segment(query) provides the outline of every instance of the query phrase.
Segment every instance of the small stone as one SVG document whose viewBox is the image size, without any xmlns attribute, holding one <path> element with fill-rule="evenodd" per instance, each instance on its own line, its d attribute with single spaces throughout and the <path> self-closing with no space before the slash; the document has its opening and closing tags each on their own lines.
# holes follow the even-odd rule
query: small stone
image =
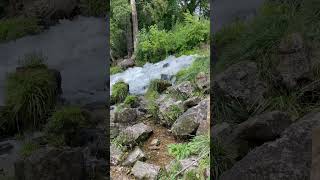
<svg viewBox="0 0 320 180">
<path fill-rule="evenodd" d="M 137 146 L 131 153 L 130 152 L 127 158 L 122 165 L 126 166 L 130 166 L 134 164 L 136 161 L 140 160 L 142 161 L 146 159 L 146 157 L 143 151 Z"/>
<path fill-rule="evenodd" d="M 111 165 L 115 165 L 114 166 L 118 165 L 121 161 L 122 157 L 124 156 L 125 152 L 124 152 L 119 148 L 112 144 L 111 143 L 110 149 Z"/>
<path fill-rule="evenodd" d="M 160 171 L 160 167 L 155 165 L 142 162 L 141 161 L 137 161 L 133 167 L 131 171 L 134 176 L 139 179 L 154 180 L 156 180 Z"/>
<path fill-rule="evenodd" d="M 150 146 L 156 146 L 160 145 L 160 140 L 158 139 L 153 139 L 150 144 L 152 145 Z"/>
<path fill-rule="evenodd" d="M 159 150 L 161 148 L 157 146 L 149 146 L 148 148 L 151 150 Z"/>
</svg>

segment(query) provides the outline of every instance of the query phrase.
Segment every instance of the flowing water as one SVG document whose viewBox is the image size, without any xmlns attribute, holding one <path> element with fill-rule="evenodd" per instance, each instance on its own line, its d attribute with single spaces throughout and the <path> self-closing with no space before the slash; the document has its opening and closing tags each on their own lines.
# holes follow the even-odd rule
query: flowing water
<svg viewBox="0 0 320 180">
<path fill-rule="evenodd" d="M 123 72 L 110 76 L 110 87 L 117 82 L 121 80 L 129 84 L 130 93 L 139 95 L 145 93 L 149 84 L 151 80 L 157 79 L 161 79 L 161 77 L 170 77 L 174 75 L 179 71 L 190 66 L 195 59 L 197 55 L 192 55 L 188 56 L 182 56 L 177 58 L 173 56 L 169 56 L 168 58 L 164 60 L 154 64 L 148 63 L 141 67 L 136 67 L 130 68 Z M 110 93 L 112 91 L 112 87 L 111 89 Z"/>
</svg>

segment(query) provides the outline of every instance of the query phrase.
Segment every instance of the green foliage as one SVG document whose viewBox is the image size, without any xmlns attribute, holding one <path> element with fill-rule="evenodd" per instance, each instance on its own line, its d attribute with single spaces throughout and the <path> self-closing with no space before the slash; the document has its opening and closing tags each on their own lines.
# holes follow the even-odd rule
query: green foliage
<svg viewBox="0 0 320 180">
<path fill-rule="evenodd" d="M 175 180 L 178 178 L 174 176 L 182 169 L 182 168 L 181 164 L 177 161 L 175 161 L 172 165 L 168 172 L 165 170 L 160 171 L 159 180 Z"/>
<path fill-rule="evenodd" d="M 110 42 L 112 53 L 115 59 L 116 58 L 123 57 L 128 54 L 127 53 L 127 38 L 123 37 L 127 37 L 127 33 L 129 25 L 131 10 L 130 6 L 127 0 L 114 0 L 109 3 L 111 3 L 111 7 L 110 28 Z"/>
<path fill-rule="evenodd" d="M 148 104 L 147 105 L 147 109 L 148 113 L 152 115 L 152 117 L 156 118 L 154 119 L 159 119 L 158 115 L 159 111 L 159 107 L 155 101 L 156 100 L 149 100 Z"/>
<path fill-rule="evenodd" d="M 1 0 L 0 3 L 0 19 L 4 17 L 6 14 L 6 8 L 8 7 L 9 1 L 7 0 Z"/>
<path fill-rule="evenodd" d="M 139 104 L 138 100 L 139 101 L 138 97 L 133 95 L 129 95 L 129 97 L 128 95 L 124 101 L 124 104 L 130 107 L 134 108 L 138 106 Z"/>
<path fill-rule="evenodd" d="M 38 25 L 38 20 L 33 18 L 28 18 L 16 17 L 18 18 L 2 19 L 0 21 L 0 42 L 4 41 L 8 41 L 17 39 L 27 35 L 34 34 L 41 32 L 42 28 Z"/>
<path fill-rule="evenodd" d="M 187 143 L 171 144 L 168 147 L 169 154 L 180 160 L 181 159 L 187 158 L 191 156 L 192 155 L 198 155 L 202 153 L 203 152 L 210 151 L 210 137 L 206 135 L 201 135 L 203 136 L 198 136 L 194 137 L 191 141 Z"/>
<path fill-rule="evenodd" d="M 38 128 L 45 120 L 47 116 L 55 105 L 57 92 L 57 84 L 54 76 L 48 69 L 44 68 L 33 68 L 29 69 L 24 69 L 20 71 L 14 73 L 10 73 L 7 78 L 6 89 L 6 106 L 8 110 L 7 113 L 8 129 L 22 131 L 26 128 Z"/>
<path fill-rule="evenodd" d="M 110 70 L 110 75 L 111 75 L 123 72 L 123 69 L 122 68 L 118 66 L 113 66 L 115 67 L 111 67 Z"/>
<path fill-rule="evenodd" d="M 161 93 L 166 90 L 170 85 L 171 87 L 171 83 L 168 81 L 166 80 L 156 79 L 151 81 L 147 91 L 148 91 L 147 94 L 150 92 L 156 91 L 155 92 Z"/>
<path fill-rule="evenodd" d="M 81 0 L 80 2 L 81 6 L 81 10 L 85 15 L 92 16 L 102 16 L 106 15 L 107 11 L 107 1 L 103 0 Z"/>
<path fill-rule="evenodd" d="M 81 128 L 89 126 L 88 119 L 89 115 L 84 111 L 79 108 L 79 107 L 68 106 L 66 107 L 62 107 L 62 108 L 55 111 L 49 119 L 49 121 L 46 127 L 46 131 L 47 137 L 50 143 L 50 144 L 58 146 L 59 145 L 66 144 L 70 144 L 70 138 Z"/>
<path fill-rule="evenodd" d="M 170 122 L 174 123 L 180 115 L 182 115 L 184 111 L 183 110 L 183 109 L 176 105 L 171 105 L 169 108 L 169 109 L 165 115 L 165 119 L 169 120 Z"/>
<path fill-rule="evenodd" d="M 211 151 L 210 154 L 213 155 L 213 156 L 210 161 L 213 164 L 210 164 L 210 168 L 212 168 L 214 173 L 213 172 L 212 177 L 215 179 L 219 179 L 219 176 L 225 171 L 232 167 L 235 157 L 234 153 L 229 149 L 226 148 L 222 143 L 215 139 L 213 143 L 212 141 L 212 145 L 210 151 Z"/>
<path fill-rule="evenodd" d="M 49 117 L 49 121 L 47 125 L 47 132 L 50 133 L 58 135 L 60 134 L 64 134 L 68 132 L 74 132 L 80 128 L 82 127 L 86 127 L 87 123 L 87 117 L 88 117 L 83 110 L 82 111 L 79 107 L 75 107 L 69 106 L 71 107 L 64 107 L 54 112 L 50 118 Z"/>
<path fill-rule="evenodd" d="M 22 157 L 27 157 L 29 156 L 38 149 L 39 149 L 40 146 L 38 146 L 40 145 L 33 142 L 25 142 L 22 146 L 21 150 L 20 151 L 20 155 L 21 153 Z"/>
<path fill-rule="evenodd" d="M 275 53 L 282 37 L 288 33 L 288 28 L 290 24 L 293 20 L 295 16 L 294 9 L 291 5 L 278 3 L 279 2 L 267 2 L 261 9 L 259 13 L 251 22 L 245 23 L 237 22 L 225 28 L 221 31 L 217 33 L 215 40 L 217 45 L 218 52 L 223 52 L 218 55 L 219 62 L 213 70 L 214 73 L 220 72 L 232 64 L 240 61 L 249 59 L 258 61 L 264 56 Z"/>
<path fill-rule="evenodd" d="M 191 172 L 186 172 L 184 173 L 182 178 L 183 180 L 188 179 L 203 180 L 205 179 L 204 175 L 207 168 L 209 168 L 209 164 L 210 158 L 209 159 L 210 145 L 210 137 L 207 135 L 203 135 L 201 136 L 197 136 L 193 138 L 190 142 L 186 143 L 175 144 L 171 144 L 168 146 L 169 154 L 174 156 L 176 159 L 175 163 L 172 166 L 172 168 L 170 168 L 169 172 L 162 172 L 161 174 L 161 178 L 159 179 L 168 179 L 172 180 L 177 179 L 182 179 L 177 174 L 181 169 L 182 168 L 180 162 L 177 160 L 188 158 L 192 156 L 196 156 L 200 157 L 199 162 L 199 167 L 194 170 Z"/>
<path fill-rule="evenodd" d="M 139 35 L 139 41 L 137 53 L 137 63 L 141 65 L 147 62 L 154 63 L 164 59 L 166 56 L 177 53 L 190 50 L 197 47 L 202 43 L 208 42 L 209 38 L 209 21 L 189 14 L 185 14 L 185 21 L 182 23 L 176 25 L 173 29 L 169 31 L 163 30 L 159 28 L 155 25 L 150 27 L 149 32 L 145 29 L 142 30 Z"/>
<path fill-rule="evenodd" d="M 210 67 L 210 61 L 209 57 L 202 57 L 198 58 L 193 62 L 191 66 L 185 69 L 180 70 L 176 75 L 177 79 L 178 82 L 187 81 L 191 81 L 195 79 L 195 78 L 200 72 L 209 73 Z"/>
<path fill-rule="evenodd" d="M 125 99 L 129 94 L 129 85 L 122 81 L 118 81 L 120 82 L 116 82 L 112 87 L 111 103 L 120 103 L 124 101 Z"/>
</svg>

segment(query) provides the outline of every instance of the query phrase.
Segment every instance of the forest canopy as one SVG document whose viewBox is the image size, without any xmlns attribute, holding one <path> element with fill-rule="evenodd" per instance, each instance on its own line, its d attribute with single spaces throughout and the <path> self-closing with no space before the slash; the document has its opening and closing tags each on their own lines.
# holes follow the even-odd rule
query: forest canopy
<svg viewBox="0 0 320 180">
<path fill-rule="evenodd" d="M 113 59 L 117 59 L 134 55 L 139 63 L 159 61 L 168 55 L 179 53 L 182 51 L 189 50 L 198 46 L 202 43 L 207 43 L 209 35 L 209 3 L 205 0 L 113 0 L 111 3 L 110 34 L 111 42 L 111 55 Z M 135 35 L 134 28 L 137 28 L 138 31 Z M 134 39 L 138 40 L 136 46 Z M 133 17 L 135 13 L 137 17 Z"/>
</svg>

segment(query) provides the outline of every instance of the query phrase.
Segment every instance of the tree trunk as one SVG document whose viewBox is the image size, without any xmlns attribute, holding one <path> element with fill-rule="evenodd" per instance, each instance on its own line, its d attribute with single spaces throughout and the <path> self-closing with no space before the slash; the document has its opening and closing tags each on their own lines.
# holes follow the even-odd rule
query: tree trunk
<svg viewBox="0 0 320 180">
<path fill-rule="evenodd" d="M 137 35 L 138 37 L 138 21 L 137 14 L 136 5 L 136 1 L 134 0 L 130 0 L 131 7 L 132 11 L 132 19 L 133 35 L 132 33 L 133 37 L 134 53 L 134 55 L 137 49 L 138 39 Z"/>
<path fill-rule="evenodd" d="M 131 17 L 128 21 L 126 34 L 127 38 L 126 36 L 127 42 L 127 49 L 128 57 L 131 57 L 133 53 L 134 48 L 133 45 L 133 36 L 132 32 L 133 34 L 132 28 Z"/>
</svg>

